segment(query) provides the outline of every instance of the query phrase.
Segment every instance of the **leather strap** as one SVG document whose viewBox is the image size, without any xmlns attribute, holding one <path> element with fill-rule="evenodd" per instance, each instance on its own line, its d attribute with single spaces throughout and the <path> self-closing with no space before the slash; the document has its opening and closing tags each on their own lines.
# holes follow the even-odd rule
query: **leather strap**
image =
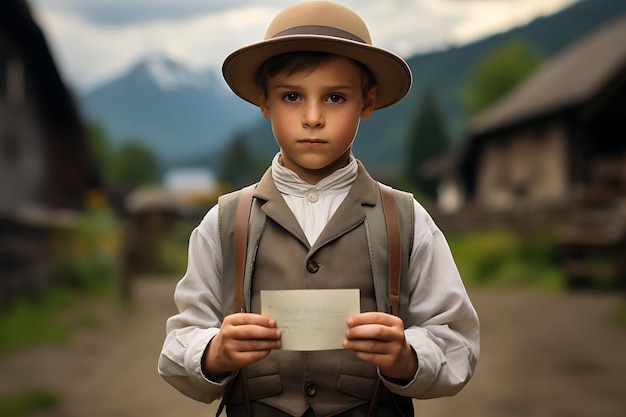
<svg viewBox="0 0 626 417">
<path fill-rule="evenodd" d="M 247 247 L 248 225 L 249 218 L 253 197 L 254 186 L 249 186 L 241 190 L 235 214 L 234 227 L 234 249 L 235 271 L 234 312 L 245 312 L 245 305 L 243 295 L 243 286 L 246 255 Z"/>
<path fill-rule="evenodd" d="M 389 256 L 388 265 L 388 278 L 389 282 L 388 289 L 388 301 L 389 313 L 397 316 L 399 313 L 400 291 L 400 284 L 402 260 L 402 243 L 400 225 L 400 221 L 398 213 L 397 205 L 393 189 L 387 185 L 379 184 L 387 233 L 388 249 Z"/>
<path fill-rule="evenodd" d="M 236 210 L 234 224 L 234 249 L 235 271 L 235 285 L 233 305 L 234 305 L 234 313 L 245 312 L 245 305 L 243 293 L 243 286 L 247 246 L 248 226 L 250 211 L 253 199 L 254 185 L 241 189 Z M 246 417 L 252 417 L 252 407 L 248 384 L 246 367 L 240 370 L 242 378 L 242 387 L 245 401 L 246 413 Z"/>
<path fill-rule="evenodd" d="M 385 184 L 379 183 L 379 188 L 385 221 L 388 245 L 388 305 L 389 313 L 395 315 L 399 315 L 400 289 L 400 285 L 402 258 L 402 245 L 400 223 L 395 196 L 393 189 Z M 375 390 L 368 413 L 368 417 L 375 417 L 377 410 L 383 386 L 380 378 L 376 382 Z"/>
</svg>

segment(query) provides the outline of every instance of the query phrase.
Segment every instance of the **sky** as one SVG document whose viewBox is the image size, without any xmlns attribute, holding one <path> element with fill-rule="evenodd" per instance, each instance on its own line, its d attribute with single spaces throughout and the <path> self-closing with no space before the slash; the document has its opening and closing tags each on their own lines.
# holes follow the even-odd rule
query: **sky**
<svg viewBox="0 0 626 417">
<path fill-rule="evenodd" d="M 27 0 L 36 19 L 46 36 L 56 62 L 65 81 L 74 88 L 84 92 L 118 76 L 145 57 L 163 54 L 196 70 L 219 69 L 224 58 L 235 49 L 262 39 L 269 23 L 280 10 L 299 1 L 286 0 Z M 368 25 L 374 45 L 388 49 L 406 58 L 416 54 L 467 43 L 526 23 L 541 15 L 553 14 L 579 0 L 335 0 L 359 13 Z"/>
</svg>

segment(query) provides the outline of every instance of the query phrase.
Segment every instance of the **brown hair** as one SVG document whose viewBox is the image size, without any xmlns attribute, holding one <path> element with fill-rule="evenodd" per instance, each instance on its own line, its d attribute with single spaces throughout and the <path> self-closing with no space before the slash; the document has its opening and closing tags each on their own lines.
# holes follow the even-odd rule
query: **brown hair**
<svg viewBox="0 0 626 417">
<path fill-rule="evenodd" d="M 342 56 L 325 52 L 297 51 L 278 55 L 269 59 L 262 64 L 257 73 L 256 80 L 257 85 L 265 96 L 267 93 L 267 83 L 268 77 L 272 77 L 282 73 L 290 75 L 303 70 L 314 69 L 322 64 L 342 57 Z M 366 97 L 371 87 L 377 85 L 376 80 L 372 72 L 363 64 L 351 58 L 346 58 L 355 65 L 361 74 L 361 88 L 364 99 Z"/>
</svg>

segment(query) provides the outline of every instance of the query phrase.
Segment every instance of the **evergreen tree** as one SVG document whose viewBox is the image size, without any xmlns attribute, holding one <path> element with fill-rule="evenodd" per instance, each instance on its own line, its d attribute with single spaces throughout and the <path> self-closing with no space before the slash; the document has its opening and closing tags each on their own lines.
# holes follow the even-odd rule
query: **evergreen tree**
<svg viewBox="0 0 626 417">
<path fill-rule="evenodd" d="M 222 182 L 229 184 L 235 189 L 251 184 L 258 179 L 258 176 L 254 160 L 247 146 L 244 135 L 238 134 L 233 139 L 223 154 L 218 173 L 218 179 Z"/>
<path fill-rule="evenodd" d="M 105 182 L 110 183 L 112 179 L 113 150 L 111 148 L 105 131 L 101 125 L 92 121 L 87 121 L 84 127 L 90 152 L 93 156 L 96 164 Z"/>
<path fill-rule="evenodd" d="M 86 122 L 85 129 L 90 150 L 106 183 L 113 186 L 118 185 L 137 186 L 157 182 L 159 163 L 153 152 L 138 139 L 131 139 L 125 142 L 118 148 L 112 147 L 105 131 L 100 125 L 94 122 Z"/>
<path fill-rule="evenodd" d="M 437 186 L 436 179 L 425 177 L 421 170 L 425 162 L 446 152 L 449 148 L 449 141 L 442 117 L 434 95 L 429 89 L 422 94 L 418 112 L 408 131 L 407 151 L 405 156 L 404 175 L 410 186 L 413 186 L 430 198 L 435 198 Z"/>
<path fill-rule="evenodd" d="M 544 59 L 541 53 L 529 43 L 523 40 L 514 40 L 495 50 L 482 60 L 470 74 L 468 81 L 462 96 L 465 106 L 470 117 L 475 116 L 486 109 L 509 92 L 542 64 Z"/>
</svg>

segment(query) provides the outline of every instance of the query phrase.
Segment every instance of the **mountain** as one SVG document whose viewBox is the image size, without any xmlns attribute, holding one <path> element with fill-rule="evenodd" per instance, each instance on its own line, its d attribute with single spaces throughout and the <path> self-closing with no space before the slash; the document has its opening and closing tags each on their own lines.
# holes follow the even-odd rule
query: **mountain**
<svg viewBox="0 0 626 417">
<path fill-rule="evenodd" d="M 155 152 L 165 166 L 201 153 L 207 155 L 219 151 L 238 127 L 259 118 L 258 109 L 233 95 L 222 80 L 221 75 L 214 71 L 195 72 L 166 57 L 155 55 L 142 61 L 124 75 L 89 92 L 81 98 L 82 109 L 86 116 L 102 125 L 113 143 L 118 144 L 133 138 L 140 140 Z"/>
<path fill-rule="evenodd" d="M 269 160 L 277 150 L 269 123 L 261 118 L 257 108 L 242 101 L 229 90 L 217 72 L 195 73 L 164 57 L 153 57 L 138 65 L 122 77 L 95 90 L 83 97 L 84 107 L 89 117 L 102 122 L 117 143 L 131 136 L 144 138 L 165 164 L 210 164 L 219 160 L 221 151 L 229 142 L 235 133 L 242 135 L 255 156 Z M 369 120 L 362 122 L 354 148 L 355 155 L 374 171 L 393 173 L 400 167 L 408 128 L 412 117 L 417 114 L 420 99 L 425 89 L 432 90 L 455 145 L 462 141 L 467 121 L 461 99 L 461 93 L 472 70 L 493 50 L 514 39 L 523 39 L 542 51 L 547 60 L 590 32 L 613 18 L 626 12 L 626 2 L 614 0 L 582 0 L 557 13 L 537 19 L 524 26 L 465 45 L 418 55 L 406 59 L 413 72 L 414 81 L 412 89 L 406 98 L 392 107 L 375 112 Z"/>
</svg>

